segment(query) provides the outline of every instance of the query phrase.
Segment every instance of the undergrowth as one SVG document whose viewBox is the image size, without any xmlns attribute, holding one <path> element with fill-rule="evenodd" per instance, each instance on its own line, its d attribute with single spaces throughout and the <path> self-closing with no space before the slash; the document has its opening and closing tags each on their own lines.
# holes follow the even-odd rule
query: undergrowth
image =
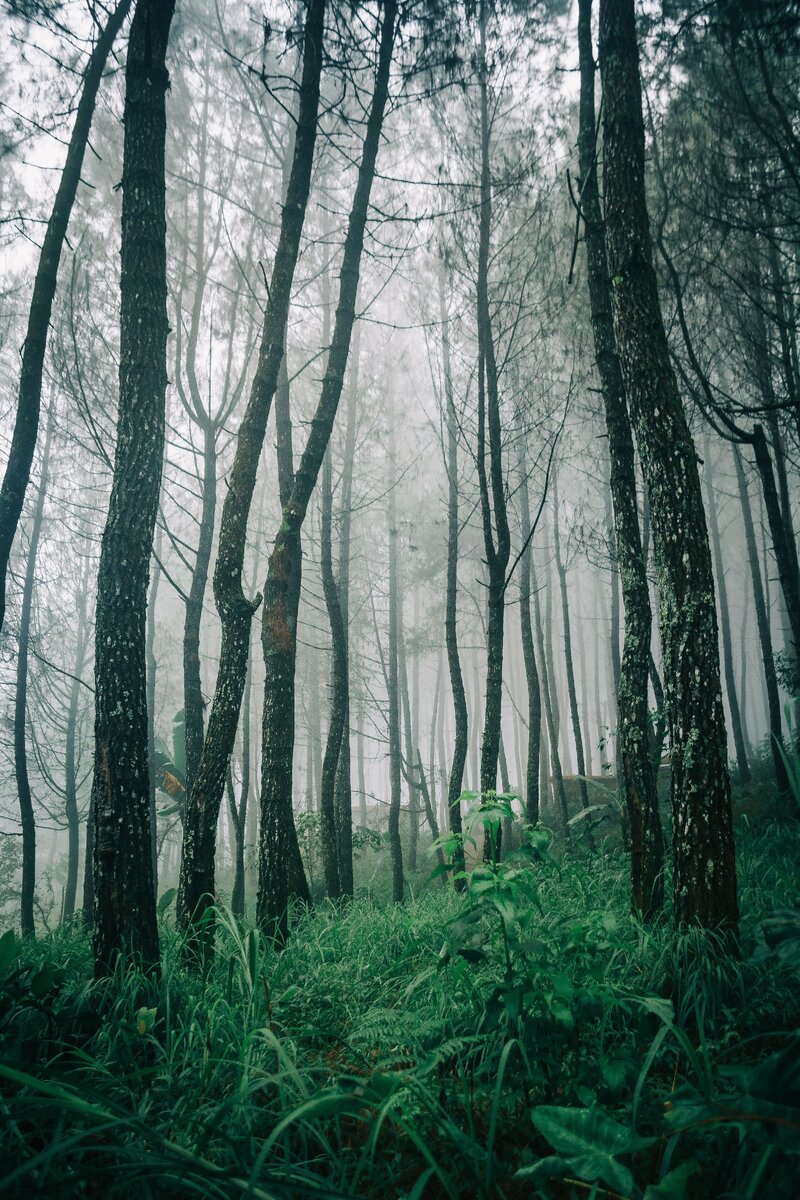
<svg viewBox="0 0 800 1200">
<path fill-rule="evenodd" d="M 682 1197 L 794 1198 L 800 1185 L 797 1154 L 800 1143 L 800 917 L 796 867 L 800 835 L 784 828 L 757 834 L 743 827 L 738 843 L 742 933 L 739 954 L 696 930 L 676 938 L 666 923 L 646 930 L 629 915 L 627 867 L 617 852 L 550 859 L 545 834 L 535 829 L 511 862 L 473 870 L 465 897 L 436 882 L 402 908 L 365 901 L 296 913 L 290 942 L 281 953 L 222 909 L 217 916 L 217 953 L 203 976 L 188 971 L 168 913 L 162 917 L 163 972 L 155 985 L 130 971 L 103 983 L 91 982 L 90 942 L 77 924 L 25 945 L 8 933 L 0 942 L 0 1194 L 12 1196 L 375 1198 L 629 1197 L 638 1200 L 678 1200 Z"/>
</svg>

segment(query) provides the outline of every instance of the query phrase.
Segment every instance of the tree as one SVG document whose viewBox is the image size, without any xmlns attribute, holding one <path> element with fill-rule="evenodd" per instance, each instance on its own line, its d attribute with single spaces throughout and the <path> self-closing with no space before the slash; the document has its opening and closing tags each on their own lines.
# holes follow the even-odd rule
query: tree
<svg viewBox="0 0 800 1200">
<path fill-rule="evenodd" d="M 395 0 L 384 0 L 374 91 L 366 128 L 339 276 L 339 297 L 321 393 L 308 438 L 270 555 L 264 598 L 262 641 L 266 671 L 262 743 L 261 822 L 259 854 L 258 924 L 278 941 L 287 938 L 290 880 L 293 876 L 302 895 L 307 892 L 292 814 L 292 760 L 294 740 L 296 637 L 296 602 L 290 592 L 296 584 L 301 530 L 325 455 L 342 391 L 353 326 L 365 227 L 389 87 L 389 76 L 396 29 L 397 7 Z"/>
<path fill-rule="evenodd" d="M 23 936 L 33 936 L 35 932 L 34 907 L 36 876 L 36 826 L 33 800 L 29 776 L 27 747 L 28 697 L 28 672 L 30 639 L 37 556 L 42 529 L 45 499 L 47 491 L 53 427 L 52 412 L 48 422 L 42 458 L 40 481 L 32 517 L 24 580 L 17 653 L 15 709 L 14 716 L 14 751 L 15 773 L 19 801 L 22 838 L 22 874 L 20 894 L 20 926 Z"/>
<path fill-rule="evenodd" d="M 292 163 L 262 330 L 259 358 L 247 406 L 238 431 L 235 456 L 229 479 L 220 525 L 219 546 L 214 575 L 214 594 L 222 626 L 222 645 L 213 701 L 201 757 L 187 804 L 177 913 L 181 924 L 198 923 L 214 898 L 214 862 L 217 820 L 238 725 L 249 654 L 251 623 L 262 597 L 250 600 L 243 594 L 242 583 L 247 525 L 270 408 L 275 394 L 285 347 L 285 331 L 309 192 L 317 130 L 326 0 L 310 0 L 305 24 L 299 110 Z"/>
<path fill-rule="evenodd" d="M 489 102 L 486 51 L 487 14 L 485 0 L 481 0 L 479 11 L 479 52 L 478 77 L 480 96 L 480 222 L 477 275 L 478 365 L 478 431 L 476 455 L 485 552 L 489 579 L 487 605 L 487 663 L 484 719 L 480 767 L 480 790 L 483 795 L 496 789 L 501 733 L 504 629 L 506 574 L 510 556 L 510 539 L 502 458 L 502 436 L 497 367 L 489 297 L 489 262 L 492 215 Z M 495 837 L 487 830 L 483 852 L 485 861 L 491 861 L 500 851 L 500 830 Z M 488 429 L 489 474 L 486 470 L 486 441 Z"/>
<path fill-rule="evenodd" d="M 0 631 L 3 626 L 6 602 L 6 579 L 9 557 L 27 490 L 38 432 L 45 355 L 61 255 L 74 202 L 78 188 L 98 92 L 109 53 L 130 9 L 132 0 L 120 0 L 98 37 L 85 68 L 80 99 L 64 165 L 40 252 L 23 347 L 16 415 L 12 442 L 0 491 Z"/>
<path fill-rule="evenodd" d="M 580 206 L 585 232 L 588 287 L 596 362 L 601 384 L 610 459 L 610 492 L 613 505 L 615 545 L 625 613 L 625 633 L 621 662 L 614 633 L 612 650 L 617 697 L 618 776 L 621 771 L 631 842 L 631 894 L 633 907 L 647 917 L 656 914 L 663 905 L 663 835 L 658 808 L 655 767 L 651 757 L 648 694 L 652 614 L 638 516 L 634 448 L 621 368 L 616 349 L 612 313 L 612 301 L 597 171 L 595 99 L 595 70 L 591 28 L 592 0 L 580 0 L 578 26 L 579 55 L 581 82 L 579 120 Z"/>
<path fill-rule="evenodd" d="M 448 485 L 445 638 L 454 715 L 454 744 L 448 783 L 447 802 L 450 829 L 457 839 L 453 861 L 457 890 L 464 890 L 466 882 L 461 876 L 464 869 L 464 853 L 461 841 L 462 819 L 460 800 L 468 747 L 468 714 L 458 640 L 457 614 L 459 531 L 458 426 L 453 394 L 453 385 L 450 356 L 450 330 L 446 291 L 446 262 L 441 251 L 438 275 L 439 307 L 442 332 L 442 360 L 446 425 L 446 464 Z"/>
<path fill-rule="evenodd" d="M 633 0 L 600 0 L 600 65 L 604 99 L 605 225 L 614 330 L 625 391 L 636 432 L 648 492 L 661 605 L 660 624 L 664 658 L 664 687 L 672 751 L 673 867 L 673 918 L 678 927 L 696 922 L 737 932 L 738 918 L 736 875 L 712 569 L 696 454 L 673 370 L 659 302 L 645 194 L 642 98 Z"/>
<path fill-rule="evenodd" d="M 132 956 L 145 970 L 157 970 L 159 955 L 151 851 L 145 632 L 148 578 L 163 459 L 165 413 L 167 318 L 165 207 L 166 53 L 175 0 L 138 0 L 131 27 L 125 78 L 122 208 L 119 397 L 114 475 L 98 571 L 95 666 L 95 751 L 93 785 L 94 959 L 98 977 L 111 973 L 119 956 Z"/>
</svg>

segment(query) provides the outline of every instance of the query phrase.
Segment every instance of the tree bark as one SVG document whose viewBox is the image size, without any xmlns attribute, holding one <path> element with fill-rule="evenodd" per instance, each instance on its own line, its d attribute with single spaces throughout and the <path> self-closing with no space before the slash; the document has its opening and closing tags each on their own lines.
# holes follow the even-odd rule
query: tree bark
<svg viewBox="0 0 800 1200">
<path fill-rule="evenodd" d="M 569 837 L 569 814 L 564 786 L 563 775 L 558 748 L 558 733 L 554 713 L 552 683 L 545 652 L 539 596 L 531 560 L 531 574 L 533 582 L 534 611 L 536 640 L 541 671 L 541 682 L 548 736 L 551 768 L 554 796 L 558 803 L 566 837 Z"/>
<path fill-rule="evenodd" d="M 262 333 L 258 364 L 239 431 L 221 518 L 218 553 L 214 573 L 214 593 L 222 627 L 220 661 L 208 728 L 194 783 L 187 799 L 177 913 L 180 925 L 198 922 L 214 897 L 216 825 L 237 730 L 248 661 L 251 623 L 261 597 L 251 601 L 243 594 L 242 579 L 248 520 L 268 418 L 284 354 L 286 325 L 309 192 L 317 129 L 325 10 L 325 0 L 309 0 L 304 34 L 302 80 L 290 180 L 287 187 Z"/>
<path fill-rule="evenodd" d="M 756 465 L 761 479 L 765 509 L 770 531 L 780 584 L 789 625 L 794 663 L 800 663 L 800 575 L 795 542 L 785 520 L 776 485 L 768 442 L 761 425 L 755 425 L 753 431 L 753 447 Z"/>
<path fill-rule="evenodd" d="M 343 620 L 332 560 L 332 473 L 330 446 L 323 461 L 321 508 L 321 542 L 320 559 L 323 590 L 331 631 L 331 690 L 329 720 L 326 747 L 323 760 L 320 799 L 321 845 L 326 891 L 329 898 L 338 898 L 341 894 L 335 799 L 336 776 L 346 720 L 347 660 Z"/>
<path fill-rule="evenodd" d="M 525 810 L 526 820 L 534 826 L 538 821 L 540 813 L 539 778 L 542 724 L 541 688 L 535 652 L 531 616 L 531 549 L 529 544 L 523 553 L 519 566 L 520 629 L 528 699 L 528 740 L 526 768 Z M 520 504 L 523 531 L 528 532 L 531 524 L 527 468 L 524 455 L 524 442 L 520 441 Z"/>
<path fill-rule="evenodd" d="M 36 823 L 28 769 L 27 746 L 27 696 L 30 641 L 37 558 L 43 523 L 44 506 L 49 478 L 49 467 L 54 417 L 50 414 L 42 457 L 41 477 L 32 519 L 22 596 L 17 652 L 16 683 L 14 718 L 14 753 L 15 775 L 19 803 L 22 840 L 22 873 L 20 897 L 20 927 L 23 937 L 35 934 L 34 905 L 36 874 Z"/>
<path fill-rule="evenodd" d="M 175 0 L 138 0 L 131 27 L 126 70 L 122 188 L 121 288 L 118 430 L 113 482 L 99 565 L 95 662 L 95 759 L 93 785 L 95 921 L 93 943 L 96 976 L 111 974 L 119 957 L 136 960 L 145 971 L 159 970 L 159 948 L 152 866 L 145 635 L 148 579 L 164 452 L 167 320 L 165 220 L 165 97 L 169 82 L 165 59 Z"/>
<path fill-rule="evenodd" d="M 589 296 L 597 366 L 602 390 L 610 459 L 610 492 L 614 517 L 613 541 L 620 571 L 612 561 L 612 665 L 617 703 L 616 773 L 622 781 L 631 841 L 631 894 L 633 907 L 648 919 L 663 907 L 664 842 L 658 807 L 656 772 L 651 755 L 648 703 L 648 680 L 652 621 L 647 575 L 639 528 L 634 449 L 622 373 L 616 347 L 612 313 L 612 300 L 597 171 L 595 97 L 595 71 L 591 26 L 592 0 L 579 0 L 579 50 L 581 81 L 579 146 L 581 183 L 580 199 L 585 225 Z M 618 579 L 622 582 L 625 627 L 622 661 L 619 652 L 619 616 Z"/>
<path fill-rule="evenodd" d="M 604 101 L 605 221 L 614 331 L 625 391 L 636 432 L 649 499 L 660 594 L 665 693 L 672 748 L 673 869 L 673 915 L 676 926 L 694 924 L 738 930 L 737 886 L 712 569 L 696 455 L 674 373 L 660 308 L 645 195 L 644 132 L 633 0 L 600 0 L 600 62 Z"/>
<path fill-rule="evenodd" d="M 709 439 L 706 432 L 704 446 L 706 494 L 710 537 L 716 573 L 716 581 L 723 652 L 724 675 L 740 782 L 745 785 L 752 778 L 746 749 L 735 679 L 731 626 L 724 566 L 715 497 L 713 489 Z"/>
<path fill-rule="evenodd" d="M 340 271 L 339 300 L 321 394 L 309 436 L 269 561 L 262 624 L 262 641 L 266 670 L 264 715 L 262 730 L 262 773 L 257 920 L 262 929 L 281 942 L 288 936 L 288 903 L 292 873 L 302 897 L 304 880 L 292 812 L 292 761 L 294 738 L 294 691 L 297 632 L 291 614 L 296 613 L 290 588 L 299 558 L 300 533 L 330 437 L 342 390 L 354 319 L 363 242 L 386 102 L 397 15 L 396 0 L 385 0 L 376 79 Z"/>
<path fill-rule="evenodd" d="M 357 432 L 360 343 L 360 325 L 356 321 L 350 365 L 343 471 L 342 475 L 339 529 L 338 594 L 342 620 L 343 642 L 346 663 L 343 690 L 344 720 L 335 787 L 335 807 L 340 888 L 343 896 L 353 897 L 353 835 L 350 724 L 349 633 L 350 554 L 354 465 Z"/>
<path fill-rule="evenodd" d="M 456 842 L 452 861 L 456 877 L 455 886 L 458 891 L 465 890 L 463 844 L 461 840 L 463 829 L 460 799 L 468 750 L 468 712 L 459 650 L 457 621 L 459 528 L 458 453 L 458 425 L 454 402 L 450 350 L 450 332 L 445 285 L 445 262 L 440 256 L 438 276 L 439 305 L 442 334 L 442 355 L 446 413 L 448 496 L 447 555 L 445 611 L 445 639 L 454 717 L 454 732 L 453 753 L 447 788 L 447 807 L 450 831 L 455 835 Z"/>
<path fill-rule="evenodd" d="M 11 445 L 0 492 L 0 631 L 4 621 L 8 561 L 22 510 L 30 475 L 38 432 L 45 355 L 61 255 L 74 202 L 79 184 L 98 92 L 109 53 L 130 9 L 132 0 L 120 0 L 100 33 L 85 68 L 80 98 L 64 164 L 39 257 L 23 347 L 16 416 Z"/>
<path fill-rule="evenodd" d="M 489 296 L 489 266 L 492 214 L 489 105 L 486 52 L 486 0 L 481 0 L 479 11 L 478 77 L 480 98 L 480 139 L 481 154 L 479 239 L 477 273 L 478 377 L 478 416 L 477 463 L 484 544 L 489 580 L 487 604 L 487 661 L 484 716 L 480 763 L 480 790 L 482 795 L 496 791 L 502 711 L 503 653 L 506 573 L 510 555 L 510 541 L 502 461 L 502 434 L 497 370 Z M 487 829 L 483 850 L 484 861 L 490 862 L 499 857 L 503 845 L 500 827 L 495 831 Z M 489 476 L 486 470 L 486 432 L 488 432 Z"/>
<path fill-rule="evenodd" d="M 789 791 L 789 782 L 783 755 L 783 739 L 781 709 L 768 610 L 763 587 L 753 520 L 747 484 L 739 450 L 734 446 L 734 460 L 752 585 L 755 613 L 764 674 L 770 733 L 770 745 L 778 790 L 782 795 Z"/>
<path fill-rule="evenodd" d="M 553 480 L 553 516 L 554 558 L 559 584 L 564 645 L 564 662 L 576 758 L 581 809 L 588 808 L 588 791 L 585 778 L 586 772 L 583 741 L 578 706 L 575 680 L 566 568 L 562 559 L 558 511 L 558 492 L 555 474 Z"/>
<path fill-rule="evenodd" d="M 77 787 L 78 755 L 77 751 L 79 706 L 82 683 L 81 675 L 85 666 L 90 634 L 90 625 L 88 617 L 88 570 L 84 568 L 82 581 L 77 600 L 76 649 L 68 707 L 65 752 L 65 813 L 68 831 L 68 846 L 67 873 L 64 892 L 63 919 L 70 919 L 75 911 L 78 881 L 80 830 Z M 88 554 L 85 561 L 88 567 Z"/>
</svg>

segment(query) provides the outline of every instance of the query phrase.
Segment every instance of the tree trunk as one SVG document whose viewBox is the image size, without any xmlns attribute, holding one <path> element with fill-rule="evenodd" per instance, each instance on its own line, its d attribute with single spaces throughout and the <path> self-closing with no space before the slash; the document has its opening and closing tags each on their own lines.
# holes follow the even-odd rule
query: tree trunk
<svg viewBox="0 0 800 1200">
<path fill-rule="evenodd" d="M 531 616 L 531 547 L 527 544 L 519 565 L 520 629 L 528 699 L 528 741 L 526 771 L 525 806 L 526 819 L 532 826 L 538 822 L 540 813 L 539 778 L 542 720 L 541 687 L 535 653 Z M 524 443 L 520 441 L 520 501 L 523 536 L 527 536 L 531 523 L 527 468 L 524 453 Z"/>
<path fill-rule="evenodd" d="M 390 801 L 388 831 L 392 874 L 392 893 L 394 903 L 402 903 L 404 896 L 403 856 L 400 832 L 402 753 L 401 749 L 400 694 L 398 658 L 399 595 L 398 572 L 398 536 L 395 499 L 396 475 L 393 448 L 390 459 L 389 500 L 389 581 L 388 676 L 387 685 L 389 752 L 389 783 Z"/>
<path fill-rule="evenodd" d="M 118 957 L 135 959 L 145 971 L 159 970 L 159 948 L 152 866 L 145 638 L 148 581 L 164 451 L 167 320 L 165 221 L 165 97 L 169 82 L 165 60 L 175 0 L 138 0 L 131 28 L 126 69 L 122 187 L 121 292 L 118 429 L 112 489 L 100 556 L 96 626 L 95 681 L 95 762 L 93 783 L 95 927 L 93 940 L 96 976 L 112 974 Z"/>
<path fill-rule="evenodd" d="M 342 618 L 343 642 L 346 664 L 343 689 L 344 721 L 336 778 L 335 805 L 340 888 L 343 896 L 353 897 L 352 785 L 351 776 L 349 648 L 350 544 L 351 540 L 352 496 L 357 427 L 360 342 L 360 326 L 357 321 L 354 330 L 350 369 L 339 528 L 338 595 Z"/>
<path fill-rule="evenodd" d="M 156 609 L 162 569 L 156 560 L 150 585 L 146 622 L 146 643 L 145 648 L 148 730 L 148 751 L 149 803 L 151 827 L 151 855 L 154 893 L 157 897 L 158 891 L 157 775 L 156 771 L 155 748 L 156 685 L 158 665 L 155 654 Z M 160 559 L 161 543 L 161 530 L 157 528 L 155 542 L 155 558 Z"/>
<path fill-rule="evenodd" d="M 480 214 L 477 283 L 478 367 L 478 416 L 477 461 L 484 545 L 489 576 L 486 637 L 487 657 L 484 717 L 480 765 L 480 790 L 483 797 L 496 790 L 502 713 L 503 654 L 506 573 L 510 555 L 510 535 L 508 523 L 502 459 L 502 433 L 497 370 L 489 296 L 489 267 L 492 215 L 489 105 L 486 52 L 486 0 L 481 0 L 479 11 L 478 77 L 480 97 L 481 170 L 480 183 Z M 484 861 L 491 862 L 500 856 L 502 841 L 501 828 L 487 829 L 483 850 Z M 486 437 L 488 431 L 489 477 L 486 468 Z"/>
<path fill-rule="evenodd" d="M 450 831 L 455 835 L 456 841 L 452 861 L 456 877 L 455 886 L 458 891 L 465 890 L 463 844 L 461 840 L 463 829 L 460 799 L 468 750 L 468 711 L 459 650 L 457 621 L 459 532 L 458 423 L 454 402 L 450 350 L 450 331 L 446 292 L 445 263 L 440 255 L 438 278 L 439 303 L 442 334 L 442 355 L 446 413 L 448 496 L 447 553 L 445 612 L 445 639 L 454 717 L 453 753 L 447 789 L 447 807 Z"/>
<path fill-rule="evenodd" d="M 616 774 L 623 784 L 631 845 L 631 894 L 633 907 L 648 919 L 664 906 L 664 843 L 658 804 L 656 772 L 651 753 L 648 702 L 648 682 L 652 620 L 645 560 L 639 529 L 634 449 L 622 372 L 617 354 L 612 314 L 612 298 L 597 174 L 596 152 L 595 69 L 591 28 L 592 0 L 579 0 L 579 51 L 581 80 L 579 145 L 581 181 L 581 203 L 585 224 L 589 293 L 596 359 L 603 397 L 610 458 L 610 491 L 614 516 L 613 542 L 620 569 L 612 560 L 612 606 L 611 655 L 617 706 Z M 619 652 L 619 578 L 622 583 L 625 624 L 622 661 Z"/>
<path fill-rule="evenodd" d="M 569 814 L 558 747 L 558 731 L 556 727 L 551 679 L 545 654 L 540 602 L 531 559 L 531 575 L 533 583 L 534 611 L 536 640 L 541 670 L 541 688 L 546 718 L 550 755 L 551 773 L 555 798 L 558 803 L 563 823 L 565 836 L 569 838 Z"/>
<path fill-rule="evenodd" d="M 177 914 L 180 925 L 199 921 L 214 897 L 215 876 L 214 869 L 216 827 L 228 766 L 236 736 L 249 655 L 251 622 L 261 597 L 248 601 L 241 587 L 248 521 L 267 421 L 285 349 L 285 332 L 292 286 L 309 193 L 317 129 L 325 0 L 311 0 L 307 12 L 303 46 L 302 80 L 291 173 L 281 214 L 281 225 L 263 326 L 258 364 L 239 431 L 221 517 L 218 554 L 214 574 L 214 593 L 223 631 L 219 667 L 207 732 L 195 780 L 187 800 Z"/>
<path fill-rule="evenodd" d="M 732 638 L 725 574 L 715 497 L 713 489 L 709 439 L 706 432 L 704 441 L 705 479 L 709 529 L 714 562 L 716 570 L 716 580 L 723 653 L 724 674 L 740 782 L 744 785 L 750 781 L 751 774 L 744 737 L 735 680 Z"/>
<path fill-rule="evenodd" d="M 131 7 L 131 0 L 120 0 L 100 33 L 85 68 L 80 98 L 64 164 L 39 257 L 23 347 L 16 416 L 11 445 L 0 492 L 0 631 L 4 621 L 8 562 L 28 487 L 38 431 L 45 354 L 61 255 L 74 202 L 79 184 L 98 92 L 109 53 Z"/>
<path fill-rule="evenodd" d="M 14 752 L 15 776 L 19 802 L 22 839 L 22 874 L 20 898 L 20 927 L 23 936 L 34 936 L 34 904 L 36 873 L 36 826 L 32 795 L 28 771 L 27 746 L 27 698 L 29 653 L 37 554 L 42 530 L 44 507 L 49 477 L 49 466 L 53 427 L 52 411 L 48 423 L 42 458 L 41 477 L 32 519 L 22 596 L 17 653 L 16 686 L 14 718 Z"/>
<path fill-rule="evenodd" d="M 415 759 L 415 742 L 417 730 L 412 721 L 405 642 L 403 592 L 400 580 L 400 565 L 398 561 L 398 595 L 396 641 L 404 749 L 401 760 L 405 765 L 405 771 L 410 785 L 408 795 L 409 835 L 406 863 L 410 872 L 417 872 L 417 853 L 419 833 L 419 797 L 412 782 Z"/>
<path fill-rule="evenodd" d="M 736 930 L 738 923 L 736 875 L 712 569 L 696 456 L 672 365 L 659 303 L 645 195 L 644 132 L 633 0 L 600 0 L 600 64 L 603 83 L 606 239 L 616 346 L 648 490 L 660 594 L 665 693 L 672 749 L 673 867 L 673 915 L 677 927 L 693 923 Z"/>
<path fill-rule="evenodd" d="M 321 509 L 321 543 L 320 558 L 323 590 L 331 631 L 331 686 L 330 709 L 326 748 L 323 760 L 320 796 L 320 828 L 323 865 L 327 896 L 337 899 L 341 894 L 335 803 L 335 789 L 338 761 L 341 750 L 346 717 L 347 659 L 345 644 L 345 633 L 338 591 L 334 575 L 332 557 L 332 475 L 330 446 L 323 461 Z"/>
<path fill-rule="evenodd" d="M 64 894 L 63 917 L 66 921 L 74 915 L 77 897 L 80 835 L 80 823 L 77 790 L 77 744 L 79 703 L 82 684 L 81 675 L 85 666 L 90 634 L 88 615 L 88 570 L 85 568 L 77 602 L 76 651 L 68 705 L 65 753 L 65 813 L 68 831 L 68 846 L 67 873 Z M 89 560 L 87 554 L 85 562 L 87 568 Z"/>
<path fill-rule="evenodd" d="M 264 717 L 262 731 L 262 776 L 257 917 L 260 927 L 280 941 L 288 936 L 288 903 L 292 874 L 301 895 L 305 886 L 292 812 L 292 763 L 294 736 L 294 688 L 296 649 L 296 630 L 292 614 L 297 610 L 290 586 L 297 573 L 301 527 L 320 471 L 341 396 L 354 319 L 364 233 L 386 102 L 397 12 L 396 0 L 385 0 L 375 87 L 365 137 L 340 271 L 339 300 L 320 399 L 288 503 L 283 506 L 283 519 L 269 560 L 262 624 L 262 640 L 266 669 Z"/>
<path fill-rule="evenodd" d="M 242 711 L 242 777 L 239 803 L 233 812 L 234 818 L 235 845 L 234 850 L 234 880 L 231 897 L 231 909 L 234 915 L 241 918 L 245 913 L 245 842 L 250 799 L 251 745 L 250 731 L 252 684 L 252 656 L 249 656 Z"/>
<path fill-rule="evenodd" d="M 559 583 L 564 644 L 564 661 L 573 735 L 575 746 L 581 810 L 588 808 L 588 791 L 585 778 L 586 774 L 583 741 L 578 706 L 574 670 L 566 568 L 562 559 L 559 524 L 557 480 L 554 474 L 553 483 L 553 515 L 554 559 Z"/>
<path fill-rule="evenodd" d="M 770 735 L 770 745 L 778 790 L 782 795 L 789 791 L 789 781 L 782 752 L 783 742 L 781 708 L 767 603 L 765 599 L 752 514 L 746 480 L 739 450 L 734 446 L 734 458 L 750 572 L 767 699 Z"/>
<path fill-rule="evenodd" d="M 753 446 L 756 464 L 761 479 L 764 501 L 778 572 L 779 579 L 790 630 L 795 674 L 799 673 L 797 665 L 800 661 L 800 582 L 796 546 L 787 525 L 778 495 L 768 443 L 762 427 L 756 424 L 753 431 Z"/>
</svg>

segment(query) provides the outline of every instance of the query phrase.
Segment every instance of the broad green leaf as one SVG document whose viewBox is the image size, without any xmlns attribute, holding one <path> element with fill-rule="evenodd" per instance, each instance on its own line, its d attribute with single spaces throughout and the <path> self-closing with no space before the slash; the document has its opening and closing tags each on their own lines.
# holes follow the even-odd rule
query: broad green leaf
<svg viewBox="0 0 800 1200">
<path fill-rule="evenodd" d="M 165 913 L 174 900 L 177 894 L 177 888 L 173 887 L 163 893 L 159 899 L 157 905 L 157 916 L 162 917 Z"/>
<path fill-rule="evenodd" d="M 643 1200 L 684 1200 L 688 1182 L 694 1167 L 694 1163 L 690 1161 L 682 1164 L 670 1172 L 657 1184 L 649 1184 L 645 1191 Z"/>
<path fill-rule="evenodd" d="M 559 1154 L 566 1156 L 571 1170 L 582 1179 L 591 1182 L 600 1179 L 625 1196 L 633 1190 L 633 1178 L 629 1169 L 617 1160 L 617 1156 L 635 1152 L 651 1146 L 655 1139 L 643 1137 L 619 1124 L 598 1109 L 582 1109 L 550 1106 L 540 1106 L 533 1109 L 531 1115 L 535 1126 Z"/>
</svg>

